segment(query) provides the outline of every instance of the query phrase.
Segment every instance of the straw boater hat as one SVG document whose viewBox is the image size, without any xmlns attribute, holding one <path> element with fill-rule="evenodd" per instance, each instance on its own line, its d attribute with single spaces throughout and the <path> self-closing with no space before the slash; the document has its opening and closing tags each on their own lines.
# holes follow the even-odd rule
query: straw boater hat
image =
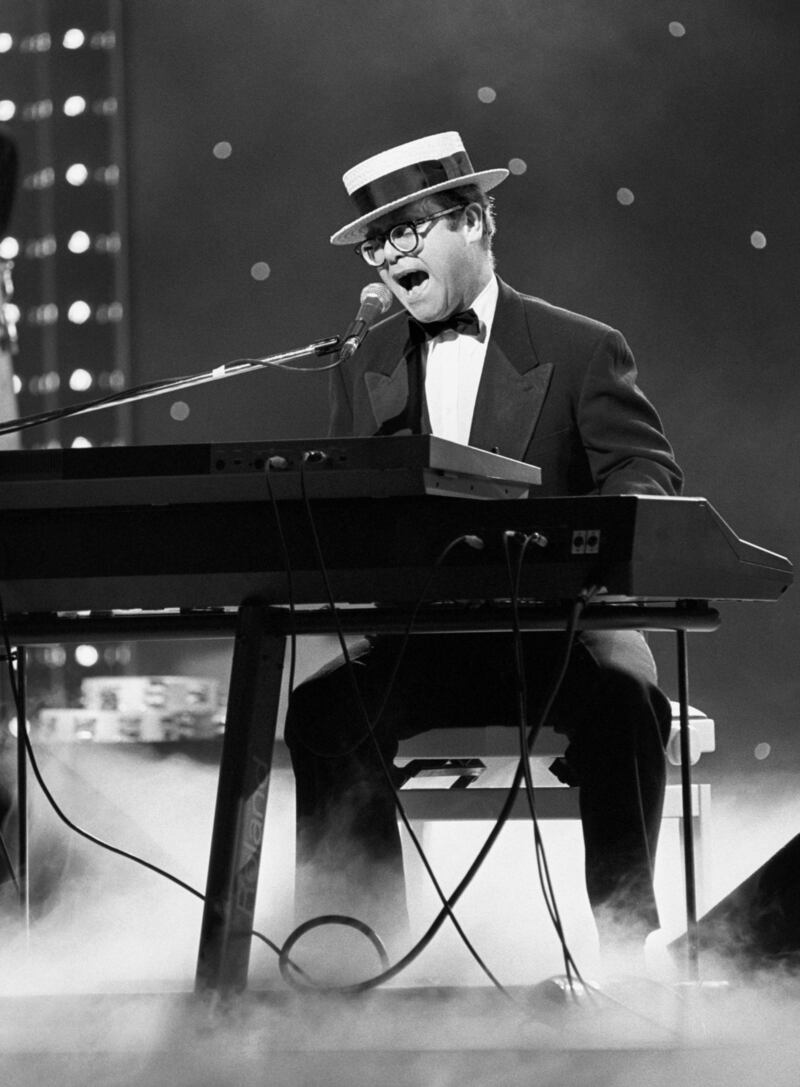
<svg viewBox="0 0 800 1087">
<path fill-rule="evenodd" d="M 330 240 L 333 245 L 355 244 L 365 239 L 368 225 L 392 210 L 425 196 L 458 186 L 472 184 L 487 192 L 506 179 L 509 171 L 502 168 L 475 172 L 458 132 L 445 132 L 422 138 L 385 151 L 358 164 L 343 175 L 344 186 L 360 214 L 358 218 L 333 234 Z"/>
</svg>

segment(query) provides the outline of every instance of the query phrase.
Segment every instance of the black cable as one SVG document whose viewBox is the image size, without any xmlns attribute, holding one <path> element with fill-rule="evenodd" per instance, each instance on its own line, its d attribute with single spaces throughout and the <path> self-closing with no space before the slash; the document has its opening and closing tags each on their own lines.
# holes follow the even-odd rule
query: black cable
<svg viewBox="0 0 800 1087">
<path fill-rule="evenodd" d="M 0 595 L 0 626 L 2 630 L 2 640 L 6 650 L 12 695 L 18 714 L 18 734 L 24 737 L 25 749 L 37 782 L 55 814 L 74 833 L 102 849 L 126 859 L 171 882 L 203 902 L 207 901 L 207 896 L 174 874 L 139 856 L 105 841 L 74 823 L 61 808 L 46 783 L 39 767 L 35 752 L 27 732 L 26 722 L 19 720 L 20 695 L 10 658 L 12 653 L 4 604 Z M 262 941 L 280 958 L 282 949 L 274 942 L 257 930 L 252 929 L 250 935 Z M 305 972 L 294 962 L 291 967 L 305 976 Z"/>
<path fill-rule="evenodd" d="M 353 665 L 341 625 L 338 621 L 338 613 L 321 544 L 305 486 L 305 478 L 301 467 L 300 479 L 302 496 L 328 601 L 336 623 L 336 630 L 356 702 L 366 727 L 365 733 L 351 751 L 355 750 L 368 737 L 373 743 L 385 780 L 391 789 L 397 811 L 438 896 L 443 905 L 444 912 L 450 919 L 468 951 L 495 987 L 505 995 L 510 995 L 482 959 L 448 905 L 448 901 L 405 811 L 394 780 L 376 738 L 375 730 L 386 707 L 419 611 L 426 599 L 433 580 L 439 568 L 451 550 L 467 539 L 464 535 L 451 540 L 442 550 L 433 564 L 412 611 L 375 719 L 370 719 L 354 674 Z M 364 987 L 372 987 L 393 976 L 397 972 L 393 967 Z M 402 961 L 406 965 L 415 959 L 427 943 L 419 943 L 417 951 L 413 948 Z M 326 922 L 316 919 L 307 927 L 315 927 Z M 287 940 L 288 946 L 293 946 L 295 932 Z M 340 991 L 337 987 L 326 991 Z M 283 973 L 288 980 L 290 975 Z"/>
<path fill-rule="evenodd" d="M 481 848 L 454 892 L 443 901 L 443 908 L 414 947 L 393 966 L 377 975 L 364 981 L 346 986 L 314 987 L 326 992 L 348 994 L 366 991 L 394 977 L 416 958 L 431 941 L 445 920 L 449 918 L 459 927 L 452 913 L 453 908 L 480 868 L 506 822 L 514 805 L 519 787 L 523 779 L 524 773 L 521 759 L 510 789 L 495 823 Z M 302 482 L 303 478 L 301 472 L 301 484 L 323 579 L 335 615 L 335 603 L 311 510 Z M 548 712 L 557 694 L 567 667 L 571 645 L 571 638 L 562 666 L 558 671 L 556 679 L 545 702 L 545 711 Z M 411 830 L 404 812 L 388 768 L 378 748 L 381 765 L 393 790 L 398 807 L 407 829 Z M 445 556 L 463 537 L 459 537 L 448 544 L 430 574 L 424 590 L 426 595 L 433 574 Z M 367 726 L 372 737 L 372 726 L 357 687 L 357 683 L 353 677 L 356 696 Z M 350 662 L 342 629 L 338 626 L 337 631 L 345 661 Z M 412 626 L 407 629 L 405 643 L 413 627 L 413 623 L 424 596 L 418 602 L 412 614 Z M 422 851 L 419 852 L 437 890 L 438 884 Z M 305 932 L 325 921 L 315 919 L 306 923 Z M 503 993 L 513 999 L 499 982 L 494 982 Z M 417 837 L 411 831 L 412 841 Z M 297 988 L 308 988 L 297 984 Z M 397 665 L 392 675 L 396 675 Z"/>
<path fill-rule="evenodd" d="M 557 693 L 563 683 L 569 663 L 580 616 L 595 590 L 587 590 L 581 593 L 574 603 L 565 630 L 565 649 L 556 683 L 538 718 L 535 727 L 528 728 L 527 687 L 519 612 L 521 573 L 527 547 L 539 536 L 536 532 L 523 536 L 515 570 L 512 569 L 509 547 L 511 538 L 519 538 L 520 533 L 506 531 L 503 535 L 504 552 L 511 585 L 511 602 L 517 682 L 517 720 L 520 750 L 520 762 L 534 836 L 537 871 L 545 905 L 561 946 L 566 978 L 570 992 L 575 996 L 574 981 L 586 986 L 567 943 L 548 864 L 544 843 L 536 811 L 534 786 L 531 773 L 529 757 L 539 733 L 550 713 Z"/>
<path fill-rule="evenodd" d="M 519 765 L 500 811 L 483 845 L 465 874 L 455 889 L 447 899 L 447 905 L 440 912 L 414 947 L 388 970 L 374 977 L 353 985 L 334 987 L 322 990 L 342 994 L 352 994 L 366 991 L 397 975 L 419 955 L 434 937 L 482 865 L 506 823 L 517 799 L 517 793 L 523 778 L 523 771 Z M 553 701 L 558 691 L 554 684 L 547 702 Z"/>
</svg>

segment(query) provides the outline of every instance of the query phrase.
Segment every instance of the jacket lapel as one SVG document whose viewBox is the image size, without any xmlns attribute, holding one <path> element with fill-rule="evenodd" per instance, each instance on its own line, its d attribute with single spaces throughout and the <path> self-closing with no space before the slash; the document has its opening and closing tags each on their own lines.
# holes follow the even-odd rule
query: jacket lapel
<svg viewBox="0 0 800 1087">
<path fill-rule="evenodd" d="M 539 418 L 552 374 L 552 364 L 540 364 L 529 329 L 522 297 L 501 281 L 498 302 L 475 406 L 469 444 L 473 447 L 499 451 L 502 455 L 519 460 L 523 459 Z"/>
<path fill-rule="evenodd" d="M 490 450 L 497 449 L 503 456 L 523 460 L 538 421 L 552 374 L 552 364 L 540 364 L 529 328 L 522 297 L 500 280 L 498 301 L 475 407 L 469 442 L 471 446 Z M 407 322 L 400 316 L 391 329 L 391 338 L 364 373 L 364 379 L 376 425 L 375 432 L 396 433 L 407 410 L 409 398 L 408 358 L 413 346 L 407 334 Z M 422 431 L 430 431 L 425 412 Z"/>
<path fill-rule="evenodd" d="M 396 433 L 400 430 L 408 430 L 403 424 L 409 405 L 410 384 L 408 362 L 415 347 L 408 333 L 408 325 L 402 314 L 393 323 L 390 342 L 386 345 L 364 373 L 364 380 L 376 424 L 376 433 Z"/>
</svg>

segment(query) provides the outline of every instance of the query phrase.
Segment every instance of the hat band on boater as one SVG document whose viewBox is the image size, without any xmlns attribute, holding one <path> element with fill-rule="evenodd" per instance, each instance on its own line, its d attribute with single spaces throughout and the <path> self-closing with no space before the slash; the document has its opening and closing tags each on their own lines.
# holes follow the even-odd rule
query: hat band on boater
<svg viewBox="0 0 800 1087">
<path fill-rule="evenodd" d="M 474 172 L 469 156 L 463 151 L 440 159 L 414 163 L 376 179 L 351 193 L 351 198 L 362 215 L 436 185 L 470 175 Z"/>
</svg>

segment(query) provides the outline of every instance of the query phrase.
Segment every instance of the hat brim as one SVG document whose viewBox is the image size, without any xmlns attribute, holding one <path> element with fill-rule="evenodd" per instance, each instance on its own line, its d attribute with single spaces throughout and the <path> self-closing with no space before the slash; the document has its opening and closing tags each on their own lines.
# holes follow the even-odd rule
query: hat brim
<svg viewBox="0 0 800 1087">
<path fill-rule="evenodd" d="M 493 169 L 460 176 L 422 189 L 377 208 L 346 225 L 331 236 L 330 241 L 332 245 L 342 245 L 355 244 L 366 239 L 368 225 L 394 210 L 429 195 L 442 191 L 467 185 L 476 185 L 482 192 L 486 192 L 497 186 L 509 176 L 508 169 Z"/>
</svg>

